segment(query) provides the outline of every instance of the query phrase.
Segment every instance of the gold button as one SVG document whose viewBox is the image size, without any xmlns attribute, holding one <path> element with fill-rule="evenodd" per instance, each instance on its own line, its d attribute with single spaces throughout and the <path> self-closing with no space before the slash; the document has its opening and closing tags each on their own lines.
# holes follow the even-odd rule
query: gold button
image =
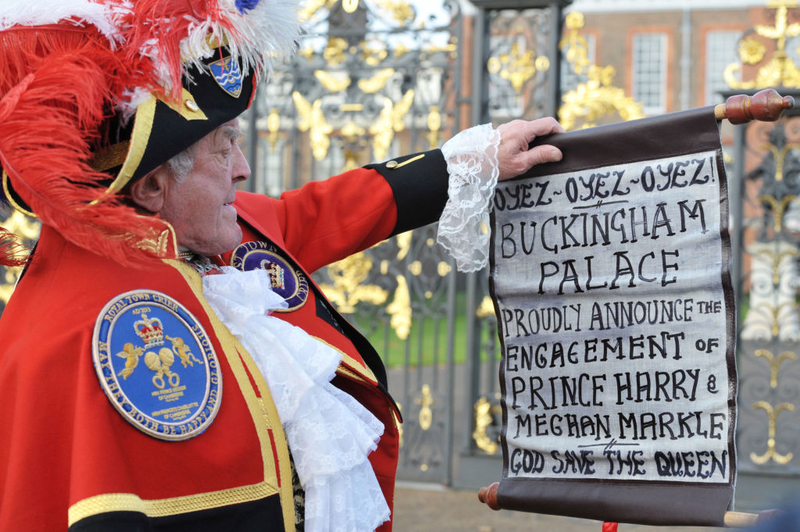
<svg viewBox="0 0 800 532">
<path fill-rule="evenodd" d="M 196 102 L 192 99 L 188 99 L 184 101 L 186 106 L 190 111 L 196 112 L 200 109 Z"/>
<path fill-rule="evenodd" d="M 390 169 L 396 168 L 398 166 L 398 162 L 393 160 L 390 161 L 386 163 L 386 167 Z"/>
</svg>

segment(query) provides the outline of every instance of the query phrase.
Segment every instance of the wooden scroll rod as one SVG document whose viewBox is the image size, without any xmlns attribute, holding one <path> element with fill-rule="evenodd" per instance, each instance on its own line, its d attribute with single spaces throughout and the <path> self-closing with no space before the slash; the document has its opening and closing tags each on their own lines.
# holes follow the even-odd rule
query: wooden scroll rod
<svg viewBox="0 0 800 532">
<path fill-rule="evenodd" d="M 773 89 L 765 89 L 752 96 L 737 95 L 729 97 L 724 104 L 719 104 L 714 107 L 715 116 L 717 120 L 726 119 L 733 124 L 743 124 L 753 120 L 764 121 L 776 121 L 783 111 L 794 107 L 794 98 L 790 96 L 781 97 L 779 93 Z"/>
<path fill-rule="evenodd" d="M 770 519 L 780 514 L 780 510 L 764 510 L 758 514 L 728 511 L 724 516 L 724 526 L 728 528 L 748 528 L 753 526 L 758 522 L 762 522 Z M 497 494 L 499 483 L 496 482 L 487 487 L 483 487 L 479 490 L 478 495 L 479 501 L 485 504 L 490 508 L 494 510 L 501 510 L 497 500 Z"/>
</svg>

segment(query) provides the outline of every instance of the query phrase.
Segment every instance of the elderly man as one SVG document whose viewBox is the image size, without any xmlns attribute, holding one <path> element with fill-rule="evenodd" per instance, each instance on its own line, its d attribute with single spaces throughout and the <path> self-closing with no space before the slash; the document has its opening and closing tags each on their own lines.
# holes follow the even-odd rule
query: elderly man
<svg viewBox="0 0 800 532">
<path fill-rule="evenodd" d="M 308 273 L 398 233 L 440 219 L 444 241 L 468 267 L 479 265 L 483 250 L 475 246 L 496 179 L 516 176 L 535 164 L 561 159 L 561 152 L 550 146 L 527 149 L 533 138 L 561 131 L 552 118 L 469 129 L 436 150 L 360 169 L 272 198 L 236 191 L 251 172 L 237 142 L 241 134 L 236 118 L 250 103 L 258 76 L 276 50 L 292 48 L 294 12 L 260 2 L 93 2 L 75 0 L 33 10 L 15 1 L 0 10 L 0 156 L 5 197 L 13 206 L 42 218 L 42 234 L 0 322 L 0 388 L 7 394 L 0 408 L 0 530 L 107 530 L 389 530 L 397 455 L 399 412 L 386 387 L 386 373 L 375 350 L 327 301 Z M 20 259 L 0 235 L 0 263 L 11 264 Z"/>
</svg>

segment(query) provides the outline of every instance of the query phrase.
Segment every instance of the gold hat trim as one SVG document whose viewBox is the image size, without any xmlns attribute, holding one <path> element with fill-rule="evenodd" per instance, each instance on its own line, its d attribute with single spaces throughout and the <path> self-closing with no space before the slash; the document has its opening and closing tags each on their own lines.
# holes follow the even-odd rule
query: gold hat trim
<svg viewBox="0 0 800 532">
<path fill-rule="evenodd" d="M 130 148 L 130 140 L 111 145 L 97 152 L 88 163 L 97 172 L 102 172 L 123 164 Z"/>
<path fill-rule="evenodd" d="M 104 194 L 116 194 L 128 184 L 137 170 L 143 158 L 151 136 L 158 101 L 161 101 L 188 121 L 209 120 L 197 103 L 195 98 L 187 89 L 183 88 L 180 101 L 171 103 L 153 96 L 137 108 L 131 140 L 113 145 L 99 153 L 90 163 L 98 172 L 122 165 L 120 172 Z"/>
<path fill-rule="evenodd" d="M 32 212 L 27 210 L 17 203 L 14 198 L 10 188 L 9 182 L 9 178 L 8 174 L 4 168 L 2 174 L 2 186 L 5 196 L 14 209 L 27 216 L 34 218 L 39 218 L 36 214 Z"/>
<path fill-rule="evenodd" d="M 153 125 L 157 100 L 155 96 L 150 96 L 152 97 L 139 106 L 136 112 L 134 126 L 125 160 L 122 164 L 122 168 L 115 179 L 105 192 L 106 195 L 116 193 L 126 186 L 133 176 L 143 157 L 151 134 Z M 100 199 L 93 201 L 93 204 L 101 200 Z M 113 164 L 112 161 L 107 164 Z"/>
</svg>

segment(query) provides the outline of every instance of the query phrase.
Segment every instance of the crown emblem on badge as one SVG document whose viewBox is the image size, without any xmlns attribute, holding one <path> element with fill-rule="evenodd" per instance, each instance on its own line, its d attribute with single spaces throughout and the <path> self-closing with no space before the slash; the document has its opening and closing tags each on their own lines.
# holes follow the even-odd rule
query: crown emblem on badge
<svg viewBox="0 0 800 532">
<path fill-rule="evenodd" d="M 145 343 L 144 349 L 148 349 L 152 347 L 159 346 L 164 344 L 164 334 L 161 321 L 157 318 L 148 318 L 146 312 L 141 312 L 142 319 L 133 323 L 137 334 Z"/>
<path fill-rule="evenodd" d="M 270 262 L 265 268 L 269 276 L 272 288 L 276 288 L 281 289 L 285 288 L 285 270 L 275 263 Z"/>
</svg>

